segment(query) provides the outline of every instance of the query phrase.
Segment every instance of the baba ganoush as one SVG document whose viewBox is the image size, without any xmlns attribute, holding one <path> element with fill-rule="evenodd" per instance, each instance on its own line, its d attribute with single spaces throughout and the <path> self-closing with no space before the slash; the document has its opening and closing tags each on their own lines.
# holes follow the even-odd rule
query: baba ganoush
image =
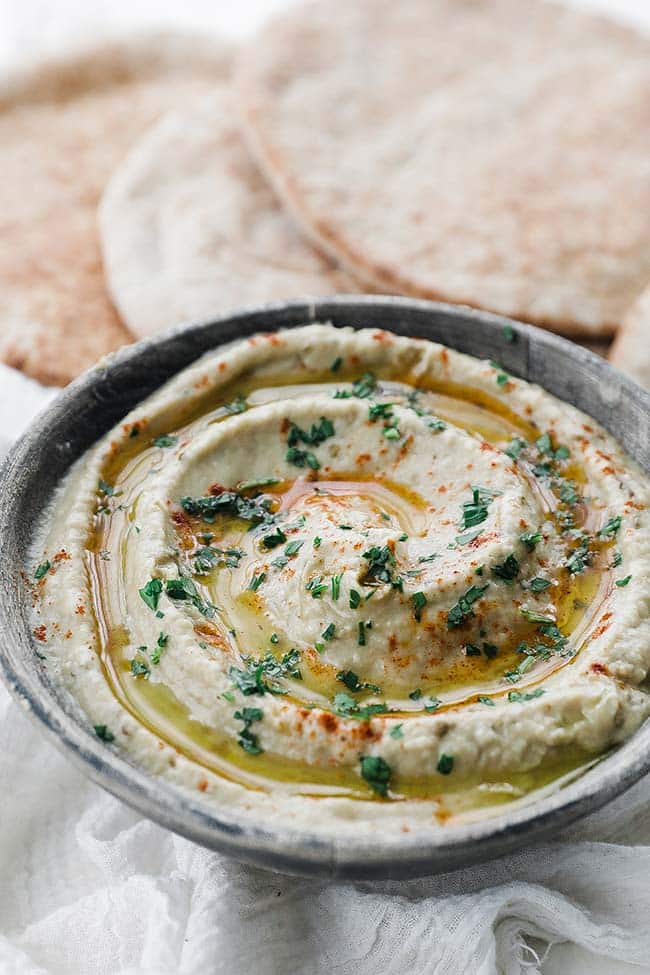
<svg viewBox="0 0 650 975">
<path fill-rule="evenodd" d="M 650 713 L 646 681 L 650 660 L 650 488 L 646 477 L 598 423 L 540 388 L 507 374 L 498 364 L 385 331 L 341 329 L 323 324 L 255 336 L 207 354 L 148 398 L 74 465 L 58 492 L 32 554 L 33 632 L 51 677 L 71 693 L 99 737 L 136 764 L 210 804 L 271 820 L 277 816 L 311 832 L 436 828 L 496 811 L 562 785 L 630 736 Z M 517 336 L 506 326 L 504 344 Z"/>
</svg>

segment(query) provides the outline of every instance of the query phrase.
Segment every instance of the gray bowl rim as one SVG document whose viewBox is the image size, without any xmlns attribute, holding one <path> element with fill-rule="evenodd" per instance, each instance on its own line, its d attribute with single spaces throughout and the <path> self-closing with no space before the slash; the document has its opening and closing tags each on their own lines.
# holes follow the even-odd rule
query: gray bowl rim
<svg viewBox="0 0 650 975">
<path fill-rule="evenodd" d="M 26 618 L 27 600 L 21 577 L 29 532 L 21 522 L 21 510 L 27 515 L 29 493 L 36 491 L 49 498 L 68 465 L 133 406 L 166 380 L 149 378 L 156 367 L 170 377 L 200 356 L 241 337 L 318 322 L 385 329 L 404 335 L 427 338 L 484 358 L 497 358 L 509 373 L 542 385 L 612 428 L 612 402 L 628 403 L 640 433 L 639 443 L 647 449 L 650 414 L 650 394 L 596 355 L 556 335 L 504 317 L 466 307 L 399 297 L 358 295 L 341 295 L 327 298 L 305 298 L 250 307 L 203 322 L 179 325 L 160 335 L 126 347 L 109 356 L 70 384 L 40 413 L 10 451 L 0 470 L 0 565 L 9 584 L 0 603 L 0 674 L 12 695 L 58 749 L 95 782 L 150 819 L 202 845 L 254 865 L 305 876 L 355 880 L 427 876 L 481 862 L 553 836 L 560 829 L 611 801 L 650 770 L 650 719 L 621 747 L 573 782 L 554 793 L 488 818 L 429 832 L 406 833 L 396 837 L 330 837 L 266 827 L 227 809 L 214 809 L 127 762 L 117 751 L 101 742 L 68 701 L 47 680 Z M 80 436 L 71 426 L 84 408 L 97 415 L 97 429 Z M 512 328 L 516 341 L 505 341 L 504 325 Z M 580 394 L 580 374 L 582 370 L 587 382 L 587 394 Z M 46 464 L 53 459 L 60 469 L 52 476 Z M 596 396 L 591 410 L 581 400 Z"/>
</svg>

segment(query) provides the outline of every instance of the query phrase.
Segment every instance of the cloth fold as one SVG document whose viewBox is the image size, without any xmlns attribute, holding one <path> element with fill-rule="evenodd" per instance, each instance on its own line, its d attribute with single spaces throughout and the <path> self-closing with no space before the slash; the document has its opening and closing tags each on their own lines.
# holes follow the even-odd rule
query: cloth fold
<svg viewBox="0 0 650 975">
<path fill-rule="evenodd" d="M 10 975 L 258 975 L 402 975 L 407 971 L 416 975 L 556 975 L 650 973 L 650 823 L 647 815 L 650 779 L 643 780 L 616 801 L 544 844 L 496 861 L 433 878 L 403 882 L 334 884 L 291 878 L 247 867 L 205 850 L 153 824 L 91 783 L 48 743 L 0 687 L 0 794 L 3 798 L 0 837 L 0 973 Z M 55 392 L 38 386 L 12 370 L 0 366 L 0 453 Z"/>
</svg>

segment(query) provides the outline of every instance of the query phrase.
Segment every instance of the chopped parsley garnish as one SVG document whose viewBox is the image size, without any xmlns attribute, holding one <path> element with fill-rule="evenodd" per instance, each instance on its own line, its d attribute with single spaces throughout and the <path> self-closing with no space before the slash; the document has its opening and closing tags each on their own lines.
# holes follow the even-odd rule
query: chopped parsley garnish
<svg viewBox="0 0 650 975">
<path fill-rule="evenodd" d="M 368 417 L 370 421 L 374 421 L 378 419 L 389 419 L 393 417 L 393 403 L 372 403 L 369 407 L 369 415 Z"/>
<path fill-rule="evenodd" d="M 327 641 L 331 641 L 335 637 L 336 627 L 334 622 L 330 622 L 326 628 L 321 635 L 323 640 Z"/>
<path fill-rule="evenodd" d="M 263 750 L 259 744 L 258 736 L 250 730 L 252 724 L 261 721 L 263 717 L 263 711 L 259 708 L 249 707 L 245 707 L 234 712 L 234 718 L 239 721 L 243 721 L 243 728 L 239 731 L 237 740 L 239 745 L 248 753 L 254 755 L 260 754 Z"/>
<path fill-rule="evenodd" d="M 535 442 L 535 446 L 538 452 L 542 455 L 546 455 L 552 453 L 552 443 L 550 434 L 546 432 L 539 437 Z"/>
<path fill-rule="evenodd" d="M 313 546 L 314 548 L 318 548 L 321 546 L 322 540 L 319 536 L 315 536 L 313 540 Z"/>
<path fill-rule="evenodd" d="M 418 558 L 418 563 L 422 564 L 427 563 L 432 561 L 438 557 L 439 553 L 435 552 L 426 556 L 422 556 Z"/>
<path fill-rule="evenodd" d="M 616 568 L 622 564 L 623 558 L 621 551 L 615 551 L 612 561 L 609 566 L 610 569 Z"/>
<path fill-rule="evenodd" d="M 35 571 L 34 576 L 35 579 L 38 580 L 42 579 L 51 568 L 51 563 L 48 559 L 39 564 Z"/>
<path fill-rule="evenodd" d="M 370 397 L 377 385 L 376 379 L 372 373 L 367 372 L 359 379 L 353 382 L 351 390 L 337 390 L 334 394 L 334 398 L 339 399 L 345 399 L 353 397 L 364 399 Z"/>
<path fill-rule="evenodd" d="M 148 679 L 151 673 L 149 665 L 146 660 L 135 657 L 130 662 L 130 669 L 131 673 L 134 677 L 138 677 L 142 676 L 144 679 Z"/>
<path fill-rule="evenodd" d="M 362 557 L 367 561 L 368 565 L 364 579 L 364 584 L 381 583 L 390 584 L 394 587 L 401 590 L 402 580 L 394 573 L 395 559 L 394 555 L 388 545 L 380 546 L 374 546 L 364 552 Z"/>
<path fill-rule="evenodd" d="M 502 334 L 505 341 L 509 343 L 512 343 L 516 341 L 516 333 L 512 326 L 507 324 L 502 327 Z"/>
<path fill-rule="evenodd" d="M 241 559 L 245 554 L 242 549 L 231 548 L 223 550 L 216 547 L 206 546 L 196 550 L 194 557 L 194 572 L 199 575 L 205 575 L 210 573 L 217 565 L 232 568 L 237 568 Z"/>
<path fill-rule="evenodd" d="M 505 581 L 511 581 L 515 579 L 519 573 L 520 567 L 518 560 L 513 554 L 509 554 L 503 562 L 492 567 L 492 574 Z"/>
<path fill-rule="evenodd" d="M 188 601 L 203 615 L 208 618 L 213 618 L 216 608 L 210 603 L 203 600 L 199 594 L 195 584 L 189 577 L 182 576 L 177 579 L 166 580 L 165 591 L 169 598 L 176 601 Z"/>
<path fill-rule="evenodd" d="M 350 670 L 338 672 L 336 676 L 337 680 L 341 681 L 351 692 L 356 693 L 366 690 L 379 694 L 381 693 L 381 689 L 376 685 L 371 683 L 360 681 L 358 675 Z"/>
<path fill-rule="evenodd" d="M 98 482 L 98 488 L 101 494 L 105 496 L 115 496 L 116 492 L 114 487 L 105 481 L 100 478 Z"/>
<path fill-rule="evenodd" d="M 481 648 L 474 644 L 469 643 L 465 645 L 465 652 L 466 656 L 481 656 Z"/>
<path fill-rule="evenodd" d="M 294 447 L 288 447 L 285 457 L 288 462 L 302 468 L 308 467 L 315 471 L 320 469 L 320 463 L 316 457 L 312 452 L 307 451 Z"/>
<path fill-rule="evenodd" d="M 275 645 L 279 643 L 279 637 L 276 633 L 272 633 L 270 637 L 270 642 Z"/>
<path fill-rule="evenodd" d="M 158 608 L 158 602 L 163 589 L 163 585 L 161 579 L 151 579 L 144 587 L 138 590 L 140 596 L 147 606 L 155 612 Z"/>
<path fill-rule="evenodd" d="M 589 539 L 583 539 L 578 547 L 570 553 L 566 560 L 566 567 L 572 575 L 582 572 L 591 560 L 592 554 L 589 549 Z"/>
<path fill-rule="evenodd" d="M 479 696 L 477 700 L 480 703 L 487 706 L 495 706 L 495 701 L 491 698 L 487 696 Z"/>
<path fill-rule="evenodd" d="M 170 434 L 161 434 L 153 440 L 153 445 L 160 448 L 168 448 L 174 446 L 178 443 L 178 437 Z"/>
<path fill-rule="evenodd" d="M 335 574 L 331 579 L 331 584 L 332 600 L 337 601 L 340 594 L 340 587 L 343 573 Z"/>
<path fill-rule="evenodd" d="M 333 705 L 334 712 L 344 718 L 352 718 L 362 720 L 369 720 L 376 715 L 388 713 L 389 709 L 385 703 L 360 704 L 356 701 L 348 694 L 344 692 L 340 692 L 334 696 Z"/>
<path fill-rule="evenodd" d="M 244 491 L 266 486 L 272 486 L 282 482 L 277 477 L 261 477 L 239 482 L 236 486 L 238 491 Z"/>
<path fill-rule="evenodd" d="M 488 659 L 494 659 L 498 654 L 498 647 L 495 645 L 487 642 L 483 642 L 482 646 L 483 648 L 483 652 Z"/>
<path fill-rule="evenodd" d="M 520 609 L 520 613 L 524 618 L 530 622 L 544 624 L 550 624 L 555 625 L 555 621 L 550 617 L 543 615 L 536 611 L 521 607 Z"/>
<path fill-rule="evenodd" d="M 98 738 L 105 742 L 109 743 L 114 741 L 115 737 L 111 730 L 104 723 L 99 725 L 94 725 L 94 730 Z"/>
<path fill-rule="evenodd" d="M 464 533 L 455 537 L 455 543 L 460 546 L 464 545 L 469 544 L 473 541 L 480 536 L 483 530 L 481 527 L 472 531 Z"/>
<path fill-rule="evenodd" d="M 169 639 L 169 635 L 160 632 L 155 647 L 151 653 L 150 657 L 152 664 L 157 665 L 159 664 L 162 652 L 167 646 Z"/>
<path fill-rule="evenodd" d="M 277 528 L 271 533 L 262 537 L 261 543 L 265 548 L 270 549 L 274 548 L 283 543 L 287 540 L 287 537 L 279 527 L 275 527 Z"/>
<path fill-rule="evenodd" d="M 422 692 L 420 688 L 417 688 L 408 694 L 409 698 L 415 701 L 419 700 L 422 696 Z"/>
<path fill-rule="evenodd" d="M 320 599 L 323 593 L 328 589 L 328 585 L 323 582 L 323 576 L 318 576 L 311 579 L 306 585 L 305 589 L 311 593 L 313 599 Z"/>
<path fill-rule="evenodd" d="M 339 370 L 343 362 L 342 357 L 338 356 L 333 361 L 330 366 L 330 371 L 335 373 Z"/>
<path fill-rule="evenodd" d="M 622 588 L 628 585 L 633 575 L 628 575 L 623 578 L 615 581 L 616 587 Z"/>
<path fill-rule="evenodd" d="M 357 609 L 361 602 L 361 596 L 359 592 L 355 589 L 351 589 L 349 595 L 349 607 L 352 609 Z"/>
<path fill-rule="evenodd" d="M 542 540 L 542 536 L 541 532 L 537 531 L 535 532 L 525 532 L 519 535 L 520 539 L 527 547 L 530 550 L 534 549 L 537 544 Z"/>
<path fill-rule="evenodd" d="M 288 557 L 295 556 L 298 552 L 305 542 L 302 540 L 291 540 L 286 546 L 284 550 L 284 554 Z"/>
<path fill-rule="evenodd" d="M 488 505 L 493 501 L 493 494 L 485 489 L 478 487 L 472 487 L 472 501 L 463 503 L 461 521 L 459 527 L 463 530 L 476 527 L 488 518 Z"/>
<path fill-rule="evenodd" d="M 504 451 L 510 458 L 514 460 L 518 459 L 523 449 L 525 449 L 528 445 L 526 441 L 519 437 L 514 437 L 507 446 Z"/>
<path fill-rule="evenodd" d="M 504 371 L 502 366 L 497 362 L 492 359 L 489 363 L 491 367 L 497 371 L 496 379 L 497 385 L 502 386 L 506 384 L 509 380 L 509 375 Z"/>
<path fill-rule="evenodd" d="M 257 575 L 253 576 L 247 588 L 250 591 L 256 592 L 259 588 L 261 584 L 265 581 L 266 577 L 266 572 L 263 571 Z"/>
<path fill-rule="evenodd" d="M 383 797 L 387 797 L 392 771 L 390 765 L 382 758 L 378 756 L 362 756 L 360 760 L 361 766 L 361 774 L 363 778 L 369 785 L 374 792 Z"/>
<path fill-rule="evenodd" d="M 540 697 L 544 694 L 544 689 L 538 688 L 530 692 L 523 693 L 515 691 L 508 691 L 508 701 L 515 703 L 520 703 L 527 702 Z"/>
<path fill-rule="evenodd" d="M 543 592 L 551 586 L 551 582 L 547 579 L 539 577 L 535 577 L 527 583 L 527 587 L 534 592 Z"/>
<path fill-rule="evenodd" d="M 615 516 L 607 521 L 607 523 L 597 532 L 598 536 L 602 538 L 613 537 L 619 530 L 622 520 L 621 516 Z"/>
<path fill-rule="evenodd" d="M 300 680 L 301 674 L 299 667 L 300 654 L 298 650 L 294 649 L 286 653 L 279 661 L 270 651 L 260 660 L 247 659 L 244 663 L 244 668 L 231 666 L 228 673 L 230 678 L 237 689 L 247 696 L 257 694 L 262 695 L 267 693 L 276 694 L 285 694 L 284 688 L 277 683 L 278 679 L 289 677 Z"/>
<path fill-rule="evenodd" d="M 389 736 L 395 740 L 399 740 L 403 738 L 403 723 L 400 723 L 393 726 L 389 732 Z"/>
<path fill-rule="evenodd" d="M 309 431 L 306 431 L 294 423 L 291 423 L 287 438 L 287 446 L 292 447 L 302 442 L 308 445 L 318 446 L 327 439 L 335 435 L 335 429 L 332 421 L 325 417 L 321 416 L 318 424 L 313 423 Z"/>
<path fill-rule="evenodd" d="M 247 498 L 235 491 L 223 491 L 217 494 L 199 498 L 183 497 L 180 501 L 181 506 L 186 513 L 195 517 L 200 517 L 209 522 L 213 521 L 216 515 L 230 515 L 255 524 L 266 523 L 270 524 L 274 521 L 274 517 L 269 511 L 271 500 L 267 498 Z"/>
<path fill-rule="evenodd" d="M 420 622 L 422 617 L 422 611 L 427 603 L 427 598 L 423 592 L 416 592 L 411 596 L 411 600 L 414 612 L 415 621 Z"/>
<path fill-rule="evenodd" d="M 559 497 L 562 502 L 572 506 L 578 503 L 581 499 L 577 492 L 574 484 L 569 481 L 565 481 L 560 488 Z"/>
<path fill-rule="evenodd" d="M 366 646 L 366 623 L 363 621 L 359 621 L 358 626 L 358 635 L 357 639 L 358 645 L 362 646 Z"/>
<path fill-rule="evenodd" d="M 450 629 L 461 625 L 473 615 L 472 605 L 482 597 L 489 585 L 487 582 L 485 586 L 472 586 L 466 592 L 449 611 L 447 617 L 447 627 Z"/>
<path fill-rule="evenodd" d="M 238 394 L 234 401 L 224 405 L 225 410 L 232 415 L 240 414 L 244 412 L 248 409 L 248 403 L 242 394 Z"/>
<path fill-rule="evenodd" d="M 452 772 L 454 765 L 454 757 L 445 753 L 441 753 L 437 765 L 437 771 L 441 774 L 446 775 Z"/>
</svg>

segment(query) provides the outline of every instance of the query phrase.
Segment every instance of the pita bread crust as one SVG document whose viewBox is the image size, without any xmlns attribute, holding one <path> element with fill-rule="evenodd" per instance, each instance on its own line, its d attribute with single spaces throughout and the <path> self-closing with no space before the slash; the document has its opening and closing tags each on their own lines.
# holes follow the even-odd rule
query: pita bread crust
<svg viewBox="0 0 650 975">
<path fill-rule="evenodd" d="M 650 389 L 650 286 L 640 296 L 629 311 L 610 351 L 609 360 L 615 366 L 630 375 L 642 385 Z"/>
<path fill-rule="evenodd" d="M 145 135 L 114 174 L 101 201 L 100 224 L 105 267 L 110 292 L 126 324 L 136 336 L 146 336 L 184 320 L 204 318 L 243 305 L 302 295 L 321 295 L 360 290 L 353 280 L 310 246 L 298 232 L 246 150 L 230 95 L 223 89 L 200 102 L 191 112 L 170 113 Z"/>
<path fill-rule="evenodd" d="M 356 275 L 385 289 L 483 307 L 575 335 L 611 334 L 650 276 L 650 169 L 647 158 L 650 123 L 650 40 L 606 20 L 535 0 L 413 0 L 354 0 L 332 11 L 331 4 L 318 0 L 278 18 L 242 54 L 237 74 L 240 99 L 251 146 L 280 195 L 309 234 Z"/>
<path fill-rule="evenodd" d="M 111 42 L 66 59 L 51 62 L 0 81 L 0 141 L 3 163 L 0 185 L 0 358 L 45 383 L 63 385 L 107 353 L 132 340 L 106 293 L 96 222 L 96 206 L 111 172 L 145 128 L 169 108 L 190 103 L 228 75 L 231 55 L 219 44 L 181 35 L 153 35 L 123 43 Z"/>
</svg>

